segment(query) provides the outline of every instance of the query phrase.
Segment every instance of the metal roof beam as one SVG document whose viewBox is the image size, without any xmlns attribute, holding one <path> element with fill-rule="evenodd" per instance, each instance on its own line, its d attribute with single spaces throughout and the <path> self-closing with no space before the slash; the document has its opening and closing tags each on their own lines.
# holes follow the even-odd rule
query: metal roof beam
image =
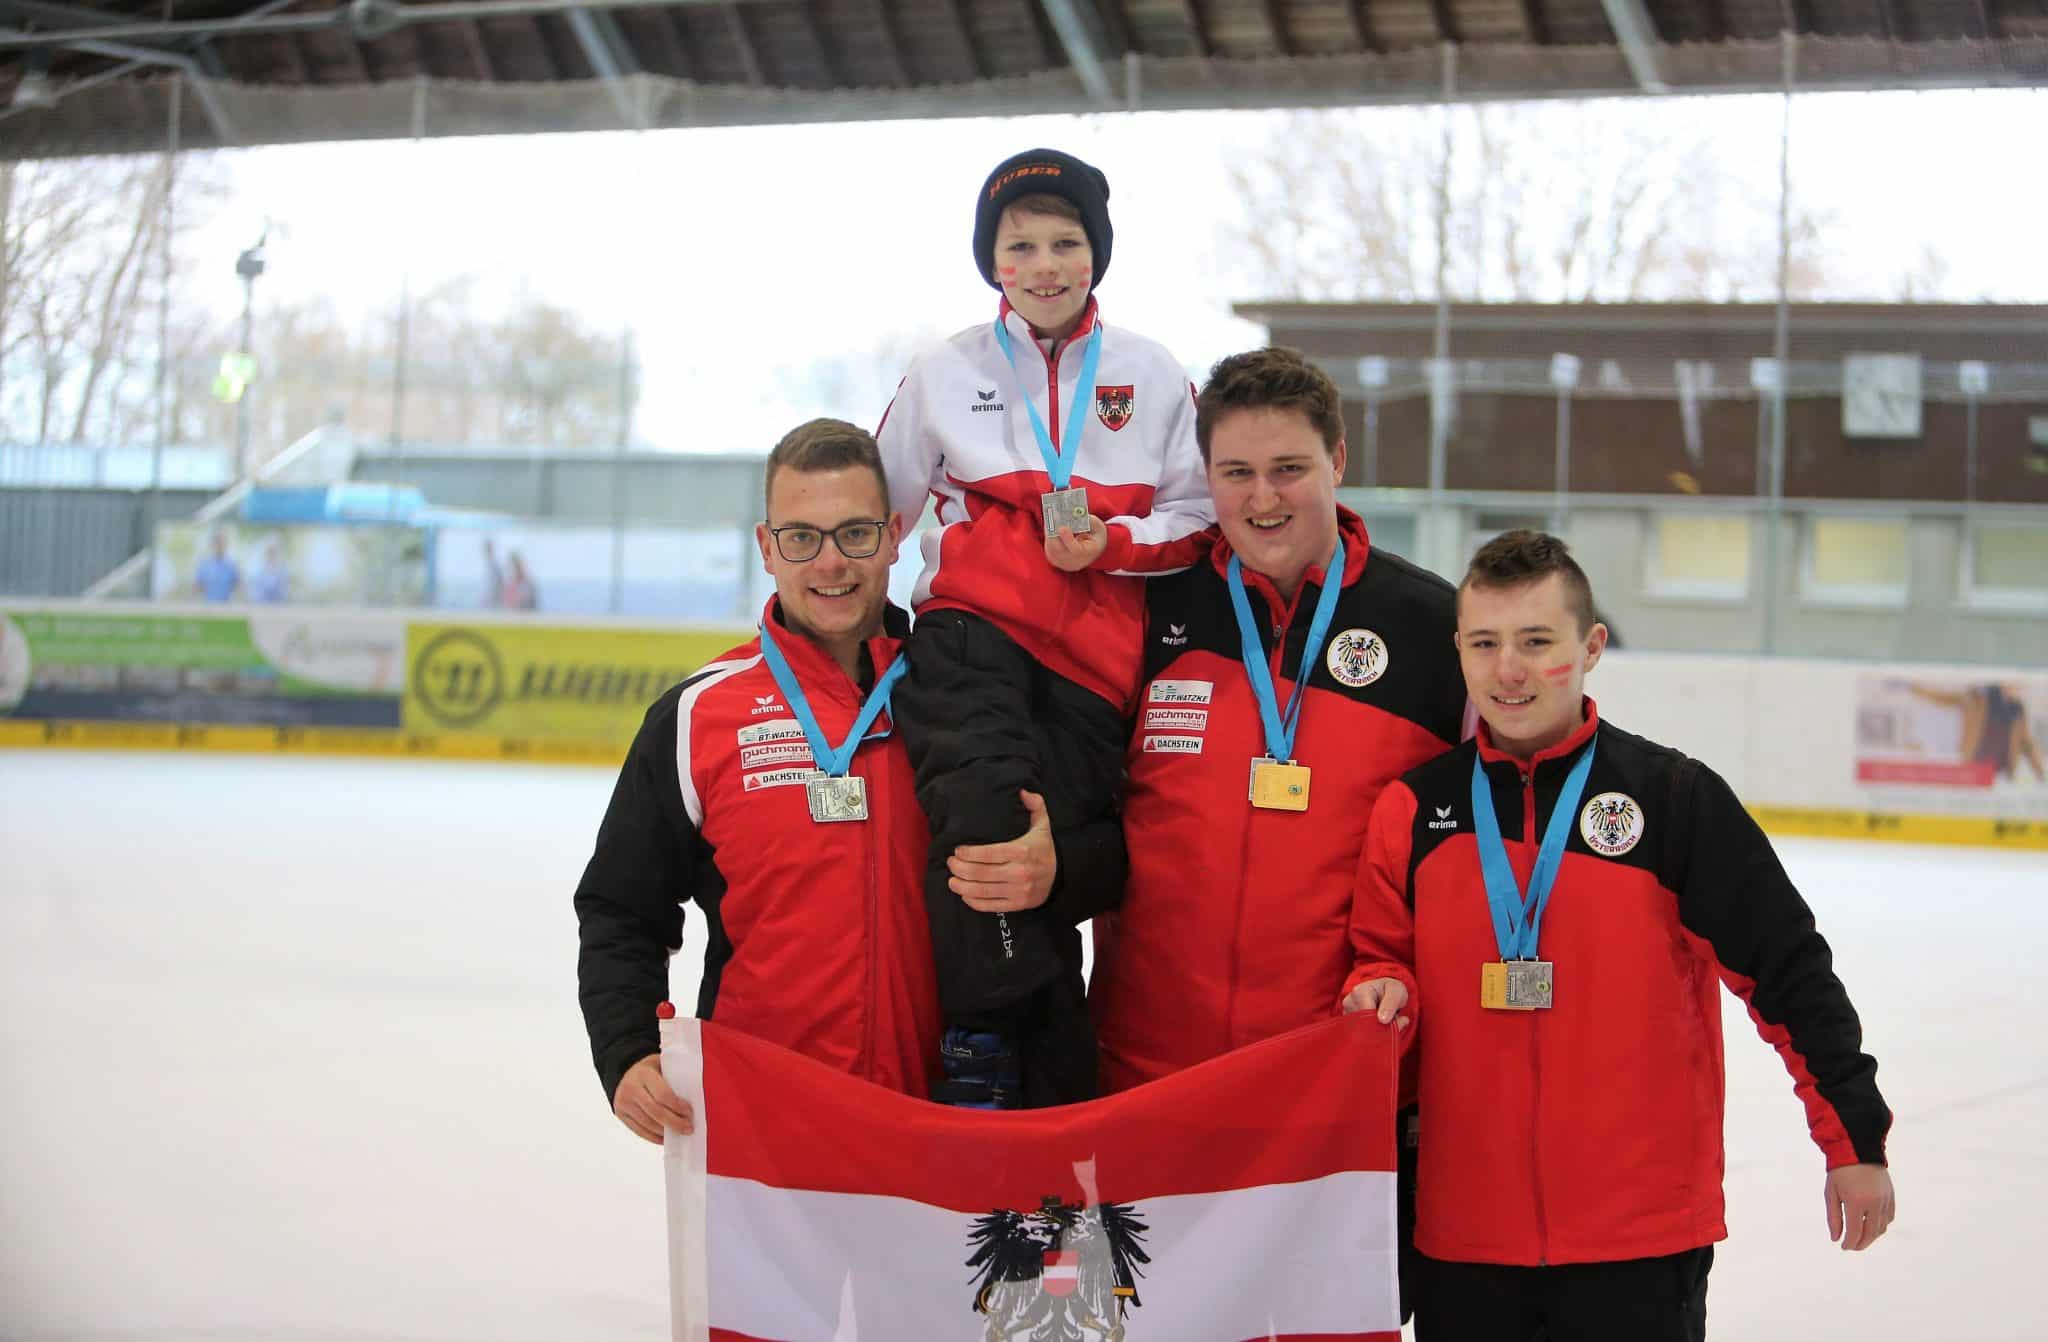
<svg viewBox="0 0 2048 1342">
<path fill-rule="evenodd" d="M 756 47 L 746 27 L 742 13 L 737 4 L 728 3 L 723 6 L 731 35 L 741 58 L 741 62 L 749 84 L 756 87 L 764 86 L 766 80 Z"/>
<path fill-rule="evenodd" d="M 1643 0 L 1602 0 L 1602 6 L 1631 74 L 1642 91 L 1655 94 L 1669 93 L 1670 86 L 1663 73 L 1661 56 L 1662 42 Z"/>
<path fill-rule="evenodd" d="M 625 124 L 639 130 L 648 129 L 644 107 L 624 79 L 640 73 L 638 60 L 610 14 L 577 9 L 568 11 L 565 17 L 569 27 L 591 68 L 605 84 L 607 93 Z"/>
<path fill-rule="evenodd" d="M 58 29 L 70 24 L 93 31 L 129 24 L 130 20 L 125 16 L 49 0 L 0 0 L 0 15 L 47 29 Z M 191 43 L 185 48 L 208 78 L 225 79 L 230 75 L 218 52 L 210 42 L 202 39 Z M 295 0 L 274 0 L 242 18 L 255 19 L 283 7 Z"/>
<path fill-rule="evenodd" d="M 1097 34 L 1101 31 L 1102 21 L 1091 0 L 1041 0 L 1069 63 L 1079 78 L 1090 99 L 1098 105 L 1107 106 L 1113 104 L 1114 96 L 1104 65 L 1104 56 Z"/>
<path fill-rule="evenodd" d="M 455 25 L 462 36 L 463 44 L 478 78 L 487 83 L 495 83 L 499 78 L 479 24 L 472 20 Z"/>
<path fill-rule="evenodd" d="M 1372 27 L 1368 15 L 1365 0 L 1348 0 L 1348 11 L 1362 49 L 1370 53 L 1379 54 L 1384 52 L 1385 46 Z"/>
<path fill-rule="evenodd" d="M 912 83 L 903 57 L 900 34 L 886 0 L 868 0 L 878 31 L 882 35 L 884 52 L 893 84 L 899 87 L 909 87 Z"/>
<path fill-rule="evenodd" d="M 697 78 L 696 66 L 688 48 L 679 16 L 672 8 L 662 8 L 648 13 L 647 18 L 650 22 L 664 70 L 679 78 L 693 80 Z"/>
<path fill-rule="evenodd" d="M 1198 0 L 1179 0 L 1184 14 L 1195 53 L 1200 59 L 1209 60 L 1214 53 L 1205 29 L 1205 20 Z"/>
<path fill-rule="evenodd" d="M 67 48 L 114 59 L 173 68 L 185 75 L 222 145 L 232 146 L 241 144 L 241 134 L 211 89 L 212 80 L 193 57 L 181 53 L 111 41 L 74 37 L 60 44 Z M 15 30 L 0 28 L 0 45 L 7 45 L 6 39 L 25 36 Z"/>
<path fill-rule="evenodd" d="M 1441 43 L 1458 43 L 1461 39 L 1447 0 L 1430 0 L 1430 12 Z"/>
<path fill-rule="evenodd" d="M 797 9 L 799 21 L 816 53 L 824 74 L 826 87 L 838 87 L 846 83 L 844 74 L 828 43 L 822 27 L 818 22 L 812 6 L 806 2 Z"/>
<path fill-rule="evenodd" d="M 1283 15 L 1280 8 L 1280 0 L 1263 0 L 1262 13 L 1278 55 L 1290 59 L 1296 54 L 1287 34 Z"/>
<path fill-rule="evenodd" d="M 162 43 L 244 34 L 317 31 L 347 27 L 363 41 L 374 40 L 397 28 L 411 25 L 516 18 L 558 17 L 581 12 L 593 13 L 630 8 L 735 8 L 737 3 L 764 3 L 768 0 L 448 0 L 444 3 L 401 3 L 397 0 L 355 0 L 318 12 L 279 14 L 275 12 L 296 0 L 269 0 L 266 4 L 240 16 L 197 20 L 150 20 L 86 11 L 94 16 L 89 21 L 72 14 L 70 19 L 90 23 L 90 27 L 44 32 L 10 31 L 0 39 L 0 49 L 74 46 L 77 39 L 88 37 Z M 55 0 L 9 0 L 13 3 L 53 4 Z"/>
<path fill-rule="evenodd" d="M 974 79 L 978 81 L 985 77 L 985 63 L 975 41 L 965 6 L 965 0 L 947 0 L 947 12 L 951 18 L 966 52 Z"/>
</svg>

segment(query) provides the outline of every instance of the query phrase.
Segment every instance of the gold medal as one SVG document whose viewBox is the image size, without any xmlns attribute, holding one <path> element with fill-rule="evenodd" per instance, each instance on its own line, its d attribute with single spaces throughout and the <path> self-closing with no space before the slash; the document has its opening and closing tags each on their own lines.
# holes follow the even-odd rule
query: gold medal
<svg viewBox="0 0 2048 1342">
<path fill-rule="evenodd" d="M 1283 763 L 1269 757 L 1258 757 L 1251 762 L 1248 798 L 1255 808 L 1305 813 L 1309 804 L 1310 770 L 1291 761 Z"/>
</svg>

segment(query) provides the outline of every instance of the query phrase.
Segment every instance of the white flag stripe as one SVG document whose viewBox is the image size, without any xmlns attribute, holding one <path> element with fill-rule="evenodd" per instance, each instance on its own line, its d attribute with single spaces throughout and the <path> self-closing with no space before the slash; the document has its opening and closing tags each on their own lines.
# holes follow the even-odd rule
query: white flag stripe
<svg viewBox="0 0 2048 1342">
<path fill-rule="evenodd" d="M 669 1237 L 672 1342 L 707 1342 L 710 1317 L 706 1247 L 707 1162 L 704 1134 L 708 1117 L 704 1096 L 700 1021 L 680 1016 L 660 1022 L 661 1071 L 672 1092 L 692 1108 L 697 1134 L 687 1137 L 665 1129 L 663 1146 Z"/>
<path fill-rule="evenodd" d="M 1152 1259 L 1136 1282 L 1142 1304 L 1125 1319 L 1128 1342 L 1231 1342 L 1282 1335 L 1398 1330 L 1392 1173 L 1350 1171 L 1308 1181 L 1212 1193 L 1133 1199 L 1133 1211 L 1148 1227 L 1141 1244 Z M 833 1338 L 980 1342 L 984 1320 L 972 1311 L 973 1277 L 966 1265 L 973 1215 L 896 1197 L 780 1189 L 745 1179 L 711 1175 L 706 1196 L 715 1230 L 707 1247 L 711 1320 L 719 1327 L 787 1342 L 832 1342 Z"/>
</svg>

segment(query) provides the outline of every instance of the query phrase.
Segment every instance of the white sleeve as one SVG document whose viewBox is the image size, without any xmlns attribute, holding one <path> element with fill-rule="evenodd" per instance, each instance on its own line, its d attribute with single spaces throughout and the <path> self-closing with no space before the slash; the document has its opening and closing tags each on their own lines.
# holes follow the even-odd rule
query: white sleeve
<svg viewBox="0 0 2048 1342">
<path fill-rule="evenodd" d="M 937 437 L 927 432 L 924 421 L 923 394 L 929 360 L 922 358 L 915 361 L 901 382 L 876 434 L 888 486 L 890 510 L 902 515 L 906 530 L 915 528 L 925 508 L 930 489 L 941 463 Z"/>
<path fill-rule="evenodd" d="M 1118 517 L 1110 520 L 1111 540 L 1102 560 L 1115 575 L 1156 576 L 1182 570 L 1199 560 L 1207 547 L 1198 539 L 1215 521 L 1214 505 L 1195 434 L 1195 405 L 1192 385 L 1185 397 L 1175 397 L 1176 409 L 1167 427 L 1167 443 L 1149 514 L 1143 517 Z"/>
</svg>

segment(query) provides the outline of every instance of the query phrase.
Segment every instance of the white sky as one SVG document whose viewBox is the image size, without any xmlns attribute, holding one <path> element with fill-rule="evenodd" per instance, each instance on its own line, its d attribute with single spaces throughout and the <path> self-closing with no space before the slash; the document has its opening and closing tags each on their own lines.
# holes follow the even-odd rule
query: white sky
<svg viewBox="0 0 2048 1342">
<path fill-rule="evenodd" d="M 527 290 L 608 330 L 632 328 L 645 372 L 637 436 L 662 449 L 763 450 L 799 418 L 822 412 L 873 423 L 894 377 L 877 367 L 845 404 L 813 404 L 792 393 L 806 365 L 943 335 L 992 314 L 995 294 L 974 275 L 968 252 L 973 192 L 994 162 L 1020 149 L 1048 143 L 1099 164 L 1111 181 L 1117 249 L 1101 295 L 1108 315 L 1167 342 L 1192 370 L 1263 339 L 1262 329 L 1229 316 L 1230 302 L 1267 296 L 1228 244 L 1239 210 L 1227 166 L 1257 151 L 1285 118 L 1257 113 L 1160 113 L 391 142 L 268 148 L 230 155 L 234 197 L 185 262 L 202 272 L 204 302 L 226 313 L 240 308 L 232 261 L 268 216 L 284 225 L 257 293 L 263 302 L 326 295 L 351 316 L 394 309 L 408 267 L 415 287 L 474 273 L 500 294 Z M 1940 251 L 1955 298 L 2048 301 L 2048 252 L 2038 241 L 2048 210 L 2048 182 L 2020 148 L 2048 125 L 2048 90 L 1807 95 L 1794 102 L 1794 193 L 1837 222 L 1828 244 L 1859 289 L 1887 298 L 1929 245 Z M 1613 104 L 1627 115 L 1708 121 L 1754 170 L 1757 190 L 1776 191 L 1780 100 L 1772 96 Z"/>
</svg>

